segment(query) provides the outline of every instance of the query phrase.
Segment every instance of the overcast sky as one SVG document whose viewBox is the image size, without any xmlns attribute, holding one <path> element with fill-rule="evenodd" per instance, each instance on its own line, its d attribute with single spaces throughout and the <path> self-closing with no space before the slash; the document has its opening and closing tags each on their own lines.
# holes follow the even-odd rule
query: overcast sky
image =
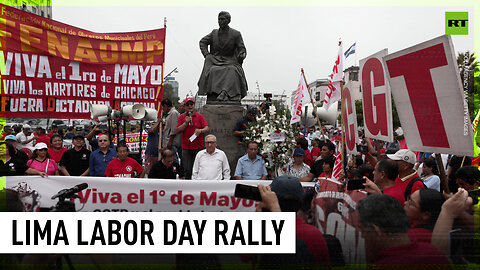
<svg viewBox="0 0 480 270">
<path fill-rule="evenodd" d="M 114 32 L 130 32 L 163 28 L 163 18 L 167 17 L 166 51 L 165 74 L 177 67 L 179 72 L 175 76 L 180 85 L 179 92 L 182 100 L 190 90 L 194 95 L 197 91 L 197 83 L 203 64 L 203 57 L 200 52 L 198 42 L 214 28 L 218 28 L 217 19 L 218 13 L 223 10 L 229 11 L 232 17 L 230 27 L 241 31 L 248 55 L 243 64 L 250 92 L 257 91 L 256 84 L 257 80 L 262 93 L 269 92 L 280 94 L 284 92 L 288 95 L 296 89 L 300 76 L 300 69 L 304 68 L 308 82 L 327 78 L 332 69 L 338 48 L 338 41 L 340 37 L 344 44 L 344 52 L 352 43 L 357 42 L 357 54 L 349 56 L 344 63 L 344 68 L 358 64 L 359 60 L 385 48 L 392 53 L 444 34 L 446 11 L 469 11 L 470 34 L 466 36 L 452 36 L 455 52 L 461 52 L 474 49 L 473 28 L 473 7 L 417 7 L 334 6 L 270 6 L 266 7 L 210 6 L 183 6 L 179 7 L 157 6 L 83 7 L 53 6 L 53 19 L 68 24 L 88 30 L 101 33 Z"/>
</svg>

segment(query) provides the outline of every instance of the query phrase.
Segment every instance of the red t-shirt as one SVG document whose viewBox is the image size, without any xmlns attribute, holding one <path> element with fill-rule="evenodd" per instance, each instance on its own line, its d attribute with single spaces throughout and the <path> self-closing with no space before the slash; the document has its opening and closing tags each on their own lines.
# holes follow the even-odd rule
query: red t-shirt
<svg viewBox="0 0 480 270">
<path fill-rule="evenodd" d="M 49 148 L 48 151 L 48 153 L 51 159 L 52 159 L 58 164 L 59 164 L 64 152 L 68 150 L 67 148 L 61 148 L 61 150 L 60 151 L 56 151 L 52 149 L 54 148 Z"/>
<path fill-rule="evenodd" d="M 327 244 L 325 239 L 319 229 L 314 226 L 308 224 L 301 218 L 296 216 L 296 236 L 305 242 L 316 264 L 330 264 L 330 256 Z"/>
<path fill-rule="evenodd" d="M 403 181 L 399 178 L 397 176 L 397 179 L 395 181 L 395 185 L 397 185 L 400 189 L 403 195 L 408 185 L 408 183 L 416 177 L 419 177 L 417 173 L 414 174 L 414 175 L 405 181 Z M 424 185 L 422 181 L 418 181 L 414 183 L 410 194 L 412 194 L 417 190 L 424 188 Z"/>
<path fill-rule="evenodd" d="M 200 113 L 194 112 L 192 119 L 192 124 L 187 126 L 185 130 L 183 131 L 182 136 L 182 149 L 187 149 L 191 150 L 196 149 L 204 149 L 204 135 L 200 134 L 193 142 L 190 142 L 189 138 L 193 135 L 196 129 L 201 129 L 209 125 L 208 124 L 204 116 Z M 178 118 L 177 127 L 181 125 L 185 122 L 186 113 L 182 113 Z"/>
<path fill-rule="evenodd" d="M 431 241 L 432 231 L 429 230 L 424 228 L 413 228 L 408 231 L 408 235 L 411 241 L 417 241 L 421 242 L 430 243 Z"/>
<path fill-rule="evenodd" d="M 313 161 L 314 156 L 315 157 L 317 157 L 321 155 L 321 149 L 318 147 L 313 147 L 311 151 L 311 156 Z"/>
<path fill-rule="evenodd" d="M 311 151 L 307 149 L 305 150 L 304 163 L 306 164 L 311 168 L 312 168 L 314 163 L 311 152 L 309 152 Z"/>
<path fill-rule="evenodd" d="M 429 243 L 419 242 L 418 241 L 402 245 L 394 246 L 383 250 L 377 253 L 374 257 L 372 261 L 373 264 L 403 264 L 418 265 L 433 264 L 444 265 L 448 267 L 449 262 L 445 255 L 434 246 Z M 444 269 L 441 267 L 437 269 Z M 380 269 L 379 267 L 374 269 Z"/>
<path fill-rule="evenodd" d="M 383 194 L 389 195 L 395 198 L 401 203 L 402 207 L 403 207 L 405 202 L 404 198 L 404 194 L 402 189 L 399 186 L 395 185 L 388 188 L 386 188 L 382 190 Z"/>
<path fill-rule="evenodd" d="M 49 148 L 50 146 L 50 137 L 49 137 L 46 135 L 41 135 L 43 136 L 39 136 L 36 140 L 36 144 L 41 143 L 45 143 Z"/>
<path fill-rule="evenodd" d="M 137 172 L 137 174 L 140 174 L 144 169 L 137 161 L 131 158 L 127 157 L 128 158 L 124 161 L 120 161 L 117 157 L 109 163 L 105 171 L 105 175 L 108 177 L 132 178 L 134 172 Z"/>
</svg>

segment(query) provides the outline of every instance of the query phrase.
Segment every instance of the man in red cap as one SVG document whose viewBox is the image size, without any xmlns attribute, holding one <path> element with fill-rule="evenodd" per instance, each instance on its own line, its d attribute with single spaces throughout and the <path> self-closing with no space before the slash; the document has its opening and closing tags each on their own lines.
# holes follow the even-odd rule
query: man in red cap
<svg viewBox="0 0 480 270">
<path fill-rule="evenodd" d="M 209 132 L 208 124 L 204 116 L 194 110 L 194 99 L 189 97 L 184 100 L 185 112 L 179 116 L 176 128 L 176 134 L 182 133 L 182 165 L 185 171 L 185 179 L 191 179 L 193 164 L 197 153 L 204 148 L 204 134 Z"/>
</svg>

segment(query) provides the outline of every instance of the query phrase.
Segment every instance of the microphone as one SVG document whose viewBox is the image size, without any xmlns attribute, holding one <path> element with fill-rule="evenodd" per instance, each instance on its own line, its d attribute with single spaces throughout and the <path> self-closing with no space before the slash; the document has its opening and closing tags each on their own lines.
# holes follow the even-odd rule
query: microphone
<svg viewBox="0 0 480 270">
<path fill-rule="evenodd" d="M 191 113 L 190 112 L 186 112 L 186 115 L 190 117 L 191 117 Z M 189 122 L 188 125 L 192 125 L 192 122 Z"/>
<path fill-rule="evenodd" d="M 58 197 L 65 198 L 73 196 L 74 194 L 87 188 L 88 186 L 88 184 L 87 183 L 83 183 L 75 186 L 73 188 L 60 190 L 57 194 L 51 197 L 51 199 L 55 199 Z"/>
</svg>

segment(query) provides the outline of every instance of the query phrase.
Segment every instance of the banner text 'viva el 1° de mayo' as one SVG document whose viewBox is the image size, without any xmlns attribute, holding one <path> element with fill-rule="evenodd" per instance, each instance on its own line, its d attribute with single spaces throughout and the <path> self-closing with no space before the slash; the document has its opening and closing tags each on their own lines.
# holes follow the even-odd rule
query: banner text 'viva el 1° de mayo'
<svg viewBox="0 0 480 270">
<path fill-rule="evenodd" d="M 150 108 L 156 108 L 161 97 L 162 73 L 164 58 L 165 29 L 125 33 L 95 33 L 71 26 L 0 4 L 0 45 L 2 52 L 0 56 L 1 95 L 0 112 L 6 112 L 7 117 L 30 118 L 34 115 L 38 118 L 89 118 L 89 103 L 108 105 L 117 110 L 125 105 L 141 103 Z"/>
</svg>

